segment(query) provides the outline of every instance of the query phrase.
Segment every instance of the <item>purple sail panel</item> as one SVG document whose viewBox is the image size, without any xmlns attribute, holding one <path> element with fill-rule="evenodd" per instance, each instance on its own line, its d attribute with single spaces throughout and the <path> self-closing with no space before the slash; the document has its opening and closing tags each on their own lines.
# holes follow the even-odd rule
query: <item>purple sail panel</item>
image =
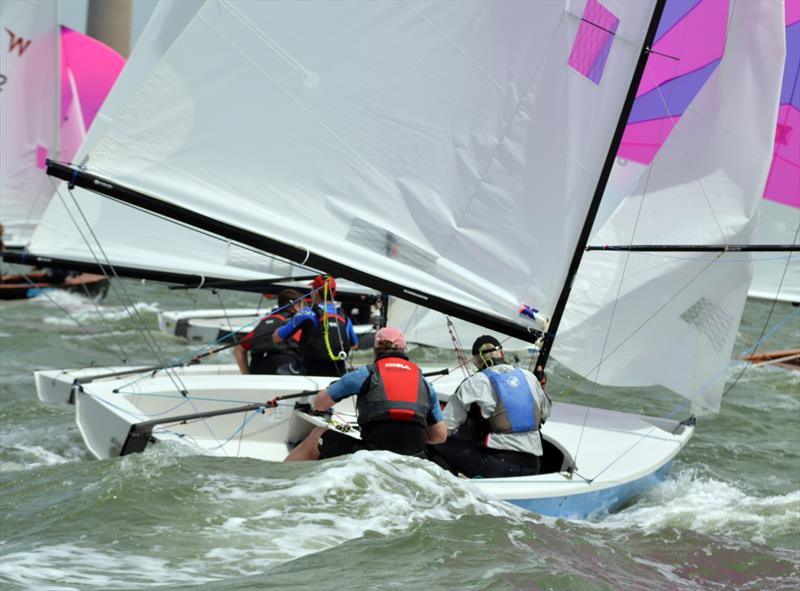
<svg viewBox="0 0 800 591">
<path fill-rule="evenodd" d="M 727 31 L 728 0 L 668 0 L 642 80 L 637 91 L 637 97 L 618 155 L 623 158 L 646 164 L 650 163 L 683 113 L 715 70 L 723 55 Z"/>
<path fill-rule="evenodd" d="M 596 84 L 599 84 L 610 50 L 613 39 L 620 20 L 595 0 L 588 0 L 584 10 L 580 25 L 568 61 L 568 65 Z"/>
<path fill-rule="evenodd" d="M 800 0 L 789 0 L 785 3 L 786 25 L 786 56 L 774 148 L 773 159 L 763 197 L 793 208 L 800 208 Z"/>
</svg>

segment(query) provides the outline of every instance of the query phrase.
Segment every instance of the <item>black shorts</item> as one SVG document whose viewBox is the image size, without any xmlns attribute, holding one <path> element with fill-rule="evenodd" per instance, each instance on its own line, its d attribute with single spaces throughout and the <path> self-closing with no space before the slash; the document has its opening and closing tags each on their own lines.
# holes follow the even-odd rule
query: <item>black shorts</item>
<svg viewBox="0 0 800 591">
<path fill-rule="evenodd" d="M 424 458 L 427 434 L 427 430 L 419 424 L 396 421 L 377 421 L 361 426 L 362 440 L 358 440 L 340 432 L 334 431 L 327 431 L 321 436 L 320 459 L 335 457 L 355 452 L 362 449 L 371 450 L 386 450 L 402 455 L 410 455 Z"/>
<path fill-rule="evenodd" d="M 455 474 L 461 473 L 468 477 L 480 477 L 489 478 L 534 475 L 538 474 L 540 467 L 539 456 L 521 452 L 502 450 L 497 450 L 481 446 L 474 441 L 457 437 L 449 437 L 447 441 L 439 445 L 429 446 L 429 458 L 443 468 L 449 470 Z"/>
</svg>

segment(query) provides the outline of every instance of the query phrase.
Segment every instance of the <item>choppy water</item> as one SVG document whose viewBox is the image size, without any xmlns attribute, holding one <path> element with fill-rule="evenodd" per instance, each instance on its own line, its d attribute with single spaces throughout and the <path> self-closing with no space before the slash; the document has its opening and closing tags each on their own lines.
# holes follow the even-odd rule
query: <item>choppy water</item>
<svg viewBox="0 0 800 591">
<path fill-rule="evenodd" d="M 800 583 L 800 376 L 772 367 L 745 371 L 725 399 L 722 413 L 699 421 L 695 437 L 679 457 L 667 481 L 618 512 L 592 522 L 547 519 L 482 496 L 469 482 L 447 476 L 428 462 L 369 452 L 316 464 L 277 465 L 251 460 L 189 456 L 180 447 L 156 446 L 145 453 L 109 461 L 94 461 L 85 450 L 73 419 L 73 407 L 47 406 L 36 402 L 31 369 L 119 363 L 119 359 L 152 364 L 156 352 L 170 358 L 188 353 L 189 345 L 157 333 L 157 310 L 220 306 L 214 294 L 192 296 L 130 281 L 121 284 L 155 338 L 149 347 L 123 305 L 125 294 L 113 292 L 100 307 L 74 295 L 58 294 L 30 301 L 0 304 L 2 392 L 0 396 L 0 587 L 6 589 L 279 589 L 527 589 L 796 589 Z M 555 399 L 618 404 L 611 390 L 597 389 L 554 367 L 548 388 Z M 625 396 L 626 408 L 665 417 L 676 402 L 654 388 Z M 743 351 L 764 329 L 771 306 L 751 301 L 746 311 L 737 351 Z M 796 315 L 769 339 L 768 348 L 800 347 L 800 321 Z M 254 296 L 225 294 L 225 306 L 256 305 Z M 783 304 L 773 311 L 768 330 L 794 311 Z M 450 353 L 427 351 L 428 360 L 448 361 Z M 730 370 L 730 384 L 738 377 L 743 364 Z"/>
</svg>

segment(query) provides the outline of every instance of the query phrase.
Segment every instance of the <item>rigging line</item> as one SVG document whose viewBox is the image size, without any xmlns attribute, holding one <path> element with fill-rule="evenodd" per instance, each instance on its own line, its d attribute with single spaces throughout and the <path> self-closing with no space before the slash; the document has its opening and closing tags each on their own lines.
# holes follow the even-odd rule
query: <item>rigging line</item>
<svg viewBox="0 0 800 591">
<path fill-rule="evenodd" d="M 622 340 L 613 350 L 609 352 L 607 356 L 599 361 L 598 365 L 608 359 L 614 354 L 632 338 L 645 326 L 665 308 L 696 280 L 709 268 L 717 261 L 713 260 L 706 265 L 656 310 L 649 316 L 645 319 Z M 588 375 L 597 370 L 597 365 L 590 369 L 580 377 L 588 379 Z M 725 253 L 720 253 L 717 258 L 721 257 Z"/>
<path fill-rule="evenodd" d="M 691 403 L 711 387 L 733 367 L 735 362 L 732 361 L 729 365 L 708 380 L 689 398 L 681 402 L 664 418 L 668 420 L 674 420 L 673 417 L 682 409 Z M 607 470 L 651 434 L 651 433 L 659 427 L 653 426 L 626 450 L 595 475 L 591 480 L 594 480 Z M 798 310 L 788 316 L 776 326 L 772 329 L 765 339 L 770 336 L 780 328 L 784 323 L 800 314 L 800 310 Z M 756 343 L 750 350 L 752 352 L 763 340 Z M 730 387 L 722 396 L 723 397 L 730 391 Z M 737 377 L 737 381 L 742 376 L 743 371 Z M 748 363 L 745 369 L 751 365 Z"/>
<path fill-rule="evenodd" d="M 82 230 L 80 225 L 73 215 L 68 205 L 65 201 L 60 193 L 60 187 L 55 191 L 61 202 L 79 233 L 87 248 L 104 276 L 109 282 L 113 291 L 120 300 L 125 311 L 130 315 L 124 299 L 120 294 L 115 283 L 111 281 L 111 279 L 101 263 L 91 243 Z M 79 205 L 78 208 L 80 212 Z M 85 221 L 85 216 L 83 216 Z"/>
<path fill-rule="evenodd" d="M 132 307 L 142 326 L 146 326 L 142 317 L 129 295 L 121 283 L 120 279 L 102 247 L 98 238 L 89 224 L 87 219 L 73 192 L 68 189 L 70 195 L 87 228 L 91 234 L 106 262 L 117 280 L 116 283 L 112 281 L 91 244 L 80 229 L 79 231 L 95 261 L 110 284 L 125 310 L 130 317 L 135 319 L 133 314 L 129 311 Z M 145 343 L 159 363 L 163 363 L 157 353 L 151 345 L 143 331 L 137 329 Z M 173 380 L 173 382 L 180 391 L 182 389 Z M 130 305 L 126 304 L 126 299 Z"/>
<path fill-rule="evenodd" d="M 767 334 L 739 354 L 740 358 L 745 355 L 751 354 L 770 338 L 785 324 L 789 321 L 800 315 L 800 308 L 798 308 L 778 322 Z"/>
<path fill-rule="evenodd" d="M 464 371 L 465 378 L 469 378 L 469 362 L 464 351 L 463 346 L 459 338 L 454 324 L 449 316 L 446 316 L 447 326 L 459 363 L 459 367 Z"/>
<path fill-rule="evenodd" d="M 109 199 L 115 202 L 155 218 L 163 220 L 182 228 L 192 231 L 218 241 L 234 245 L 236 247 L 267 259 L 292 266 L 299 269 L 313 273 L 319 273 L 317 269 L 307 266 L 302 263 L 289 260 L 240 242 L 231 240 L 214 233 L 141 207 L 121 200 L 90 187 L 81 187 L 85 190 L 100 196 L 104 199 Z M 138 151 L 139 155 L 146 156 L 144 152 Z M 255 272 L 263 272 L 256 269 Z"/>
<path fill-rule="evenodd" d="M 68 310 L 55 301 L 49 293 L 47 289 L 40 289 L 38 293 L 44 296 L 55 306 L 80 327 L 85 333 L 99 344 L 103 349 L 107 350 L 119 359 L 121 363 L 126 364 L 127 360 L 116 351 L 100 340 L 99 336 L 92 332 L 89 328 L 84 325 Z M 25 280 L 33 287 L 36 287 L 36 283 L 31 280 L 27 275 L 22 275 Z"/>
<path fill-rule="evenodd" d="M 777 289 L 775 295 L 771 304 L 770 309 L 759 337 L 758 342 L 763 338 L 768 326 L 778 301 L 778 296 L 782 287 L 788 269 L 791 258 L 787 257 L 783 272 Z M 734 388 L 745 372 L 752 364 L 752 360 L 748 359 L 745 365 L 736 377 L 732 384 L 723 392 L 722 397 L 723 398 Z M 800 225 L 799 225 L 794 235 L 793 243 L 796 243 L 798 239 L 798 234 L 800 234 Z"/>
<path fill-rule="evenodd" d="M 62 206 L 69 216 L 74 226 L 77 230 L 81 238 L 91 254 L 93 258 L 97 261 L 97 257 L 88 239 L 85 235 L 62 194 L 60 183 L 56 183 L 50 176 L 55 195 L 57 196 Z M 120 342 L 117 341 L 116 337 L 111 329 L 111 335 L 113 343 L 117 346 L 122 353 L 121 362 L 126 363 L 130 356 Z M 110 284 L 112 282 L 104 271 L 103 274 Z M 101 322 L 105 320 L 100 313 Z M 106 326 L 110 329 L 110 323 Z M 98 306 L 98 314 L 99 312 L 99 304 Z"/>
<path fill-rule="evenodd" d="M 184 367 L 200 357 L 213 351 L 214 347 L 222 342 L 231 338 L 238 331 L 232 331 L 219 337 L 210 343 L 205 344 L 193 350 L 186 354 L 171 359 L 166 365 L 173 368 Z M 119 387 L 117 390 L 121 390 L 149 378 L 157 372 L 147 371 L 142 375 Z M 294 305 L 299 301 L 301 301 L 307 296 L 303 296 L 271 311 L 269 314 L 273 314 L 278 313 Z M 240 328 L 248 328 L 252 327 L 260 322 L 263 317 L 257 316 L 252 320 Z M 167 369 L 162 367 L 161 370 Z M 223 349 L 228 347 L 223 346 Z"/>
<path fill-rule="evenodd" d="M 699 186 L 709 210 L 720 234 L 723 243 L 727 245 L 728 241 L 724 231 L 709 198 L 701 178 L 694 179 Z M 675 116 L 671 113 L 660 84 L 655 88 L 657 95 L 661 101 L 668 118 L 674 127 L 677 123 Z M 682 151 L 679 152 L 684 158 L 685 162 L 691 163 L 690 156 Z M 660 151 L 655 154 L 652 162 L 648 168 L 652 168 L 655 164 L 659 156 Z M 693 99 L 686 108 L 682 116 L 693 110 L 692 105 Z M 682 49 L 685 48 L 686 36 L 684 35 L 682 42 Z M 642 193 L 642 200 L 643 202 L 647 192 Z M 651 73 L 651 77 L 655 80 L 655 76 Z M 702 88 L 699 92 L 702 92 Z"/>
<path fill-rule="evenodd" d="M 627 252 L 625 257 L 620 276 L 615 297 L 613 303 L 600 354 L 600 359 L 595 367 L 591 371 L 597 370 L 594 375 L 595 379 L 591 380 L 592 386 L 590 396 L 594 396 L 598 385 L 597 381 L 601 368 L 603 362 L 606 358 L 605 353 L 607 349 L 612 327 L 614 322 L 622 288 L 631 256 L 631 252 Z M 580 450 L 589 415 L 587 407 L 577 444 L 573 457 L 574 463 L 577 464 L 577 460 Z M 639 201 L 639 206 L 631 233 L 630 241 L 633 242 L 639 224 L 644 203 L 644 198 Z M 646 194 L 651 177 L 652 169 L 653 168 L 649 167 L 645 173 L 644 194 Z"/>
<path fill-rule="evenodd" d="M 221 294 L 219 290 L 213 288 L 212 292 L 217 296 L 223 313 L 224 318 L 228 325 L 229 335 L 233 335 L 235 331 L 234 330 L 232 322 L 228 314 Z"/>
<path fill-rule="evenodd" d="M 227 457 L 239 457 L 237 456 L 232 456 L 224 449 L 226 445 L 236 437 L 239 433 L 244 431 L 245 427 L 260 414 L 264 414 L 259 410 L 255 410 L 250 413 L 249 418 L 244 419 L 242 425 L 237 428 L 232 434 L 223 441 L 214 436 L 217 446 L 205 447 L 200 444 L 195 436 L 187 433 L 181 433 L 168 429 L 159 429 L 159 431 L 175 435 L 182 440 L 191 441 L 194 446 L 201 450 L 206 451 L 222 450 Z M 196 421 L 187 421 L 186 424 L 192 423 Z"/>
<path fill-rule="evenodd" d="M 110 283 L 131 318 L 138 320 L 142 328 L 139 332 L 146 345 L 159 363 L 163 365 L 166 357 L 147 326 L 141 314 L 125 288 L 94 230 L 90 224 L 74 193 L 68 186 L 68 192 L 83 221 L 107 264 L 117 281 Z M 177 389 L 182 392 L 187 391 L 179 377 L 176 375 L 170 378 Z M 91 246 L 90 251 L 106 277 L 111 280 Z M 126 299 L 135 313 L 135 317 L 130 312 L 126 303 Z M 120 297 L 119 292 L 120 290 L 125 297 Z"/>
</svg>

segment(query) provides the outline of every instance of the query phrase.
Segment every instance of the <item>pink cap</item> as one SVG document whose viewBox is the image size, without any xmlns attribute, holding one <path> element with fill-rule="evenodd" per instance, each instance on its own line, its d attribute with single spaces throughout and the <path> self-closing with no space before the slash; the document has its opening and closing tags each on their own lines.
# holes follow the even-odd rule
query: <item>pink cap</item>
<svg viewBox="0 0 800 591">
<path fill-rule="evenodd" d="M 377 348 L 382 343 L 386 343 L 390 344 L 392 348 L 397 349 L 405 350 L 407 346 L 405 338 L 401 330 L 393 327 L 384 327 L 377 331 L 374 341 Z"/>
</svg>

